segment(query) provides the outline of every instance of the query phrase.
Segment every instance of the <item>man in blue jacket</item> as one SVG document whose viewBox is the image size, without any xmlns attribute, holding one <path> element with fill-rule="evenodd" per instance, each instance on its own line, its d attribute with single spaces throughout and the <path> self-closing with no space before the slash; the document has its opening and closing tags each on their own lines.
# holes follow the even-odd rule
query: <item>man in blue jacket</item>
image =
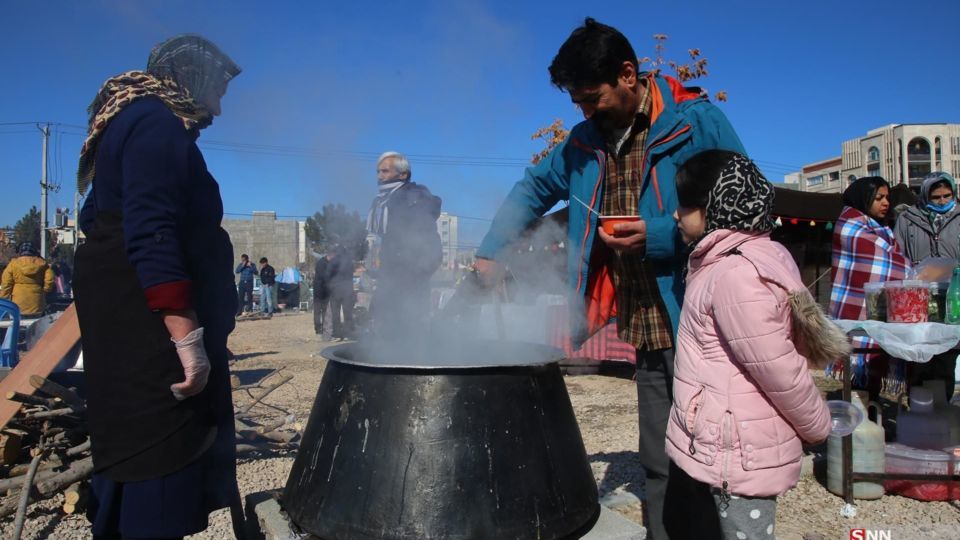
<svg viewBox="0 0 960 540">
<path fill-rule="evenodd" d="M 670 465 L 664 450 L 667 417 L 671 406 L 674 344 L 683 292 L 682 270 L 686 255 L 672 216 L 677 206 L 674 176 L 681 163 L 707 148 L 746 152 L 726 117 L 697 88 L 687 89 L 673 78 L 638 71 L 637 57 L 628 40 L 618 30 L 589 18 L 562 45 L 549 68 L 552 83 L 571 97 L 587 119 L 574 127 L 569 136 L 516 184 L 498 212 L 477 253 L 477 269 L 486 283 L 493 283 L 502 276 L 502 265 L 496 262 L 517 233 L 562 200 L 581 200 L 569 206 L 568 235 L 568 279 L 577 292 L 571 304 L 584 312 L 570 319 L 579 322 L 573 330 L 577 342 L 616 318 L 619 337 L 637 348 L 637 380 L 640 442 L 638 455 L 646 473 L 646 523 L 651 539 L 668 538 L 663 527 L 663 502 Z M 612 236 L 597 227 L 597 214 L 641 216 L 639 221 L 617 225 Z"/>
<path fill-rule="evenodd" d="M 242 254 L 240 265 L 239 263 L 234 272 L 239 275 L 238 292 L 238 298 L 237 315 L 240 315 L 244 312 L 252 310 L 252 297 L 254 282 L 254 278 L 258 273 L 256 267 L 249 259 L 248 254 Z"/>
</svg>

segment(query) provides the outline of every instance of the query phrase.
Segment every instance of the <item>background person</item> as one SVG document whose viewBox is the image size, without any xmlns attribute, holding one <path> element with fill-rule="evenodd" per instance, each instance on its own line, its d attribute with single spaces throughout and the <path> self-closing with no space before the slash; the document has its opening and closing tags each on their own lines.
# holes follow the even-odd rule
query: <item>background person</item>
<svg viewBox="0 0 960 540">
<path fill-rule="evenodd" d="M 332 260 L 334 256 L 332 250 L 318 258 L 314 269 L 313 286 L 314 309 L 313 316 L 315 335 L 324 336 L 326 315 L 329 305 L 330 297 L 329 274 Z"/>
<path fill-rule="evenodd" d="M 4 268 L 0 280 L 0 298 L 11 300 L 19 307 L 21 317 L 32 318 L 43 316 L 46 305 L 46 295 L 55 290 L 55 276 L 53 271 L 45 260 L 39 254 L 31 242 L 22 242 L 18 248 L 18 256 L 12 259 L 8 265 Z"/>
<path fill-rule="evenodd" d="M 258 273 L 255 265 L 249 259 L 248 254 L 241 254 L 241 261 L 235 269 L 235 273 L 239 275 L 239 281 L 237 286 L 238 306 L 236 315 L 239 315 L 252 309 L 254 278 Z"/>
<path fill-rule="evenodd" d="M 261 280 L 261 290 L 260 295 L 261 311 L 270 316 L 275 310 L 273 299 L 273 292 L 276 281 L 276 273 L 274 268 L 270 266 L 266 257 L 262 257 L 259 261 L 260 265 L 259 273 Z"/>
<path fill-rule="evenodd" d="M 916 205 L 908 208 L 900 214 L 896 221 L 895 236 L 899 247 L 914 266 L 929 258 L 950 258 L 955 264 L 960 258 L 960 214 L 957 210 L 957 188 L 955 179 L 947 172 L 934 172 L 924 178 Z M 911 383 L 915 384 L 930 379 L 943 380 L 947 401 L 953 397 L 955 386 L 956 350 L 934 356 L 929 362 L 912 366 Z M 949 267 L 939 265 L 920 276 L 924 280 L 950 282 Z"/>
<path fill-rule="evenodd" d="M 844 206 L 834 228 L 832 254 L 832 285 L 829 313 L 834 319 L 865 320 L 867 315 L 864 290 L 864 283 L 906 279 L 910 269 L 910 262 L 898 248 L 892 230 L 882 224 L 890 209 L 888 184 L 882 177 L 862 177 L 850 184 L 843 194 Z M 861 388 L 868 388 L 873 399 L 878 396 L 888 369 L 888 358 L 871 338 L 855 337 L 850 342 L 857 348 L 876 348 L 877 354 L 852 356 L 853 382 Z M 839 372 L 839 364 L 828 367 L 828 372 Z"/>
<path fill-rule="evenodd" d="M 233 329 L 237 297 L 231 273 L 233 250 L 228 235 L 220 226 L 223 208 L 218 184 L 209 173 L 195 139 L 217 114 L 228 83 L 241 69 L 215 45 L 201 36 L 181 35 L 159 44 L 150 54 L 146 71 L 129 71 L 105 81 L 90 107 L 89 133 L 81 152 L 77 189 L 82 193 L 91 187 L 79 219 L 88 240 L 76 250 L 74 289 L 83 350 L 89 427 L 94 467 L 88 513 L 94 538 L 177 538 L 206 529 L 210 511 L 230 506 L 235 518 L 243 519 L 236 478 L 234 416 L 227 364 L 227 337 Z"/>
<path fill-rule="evenodd" d="M 372 266 L 376 287 L 371 304 L 371 312 L 374 332 L 378 337 L 392 340 L 401 339 L 425 330 L 430 310 L 430 278 L 442 262 L 442 247 L 436 223 L 441 211 L 441 199 L 433 195 L 427 187 L 412 181 L 410 164 L 402 154 L 395 152 L 386 152 L 379 157 L 377 164 L 378 194 L 372 203 L 368 218 L 368 232 L 376 236 L 378 244 L 372 255 L 376 260 Z"/>
<path fill-rule="evenodd" d="M 717 148 L 744 152 L 742 144 L 723 113 L 694 88 L 684 88 L 679 81 L 652 73 L 639 73 L 636 54 L 625 35 L 588 17 L 561 46 L 549 69 L 553 85 L 569 93 L 572 101 L 580 107 L 586 119 L 571 130 L 569 136 L 515 185 L 498 212 L 477 253 L 476 267 L 486 284 L 498 281 L 504 268 L 496 261 L 520 232 L 559 201 L 577 198 L 592 205 L 591 210 L 574 202 L 568 207 L 567 265 L 569 285 L 576 291 L 570 301 L 578 308 L 585 303 L 584 313 L 572 316 L 574 341 L 578 343 L 616 318 L 619 338 L 636 347 L 639 430 L 639 460 L 646 474 L 644 517 L 650 539 L 668 538 L 662 524 L 663 502 L 669 470 L 664 441 L 673 387 L 674 342 L 682 298 L 681 274 L 686 256 L 672 215 L 676 207 L 675 173 L 682 162 L 700 151 Z M 639 221 L 618 225 L 613 237 L 598 228 L 597 214 L 643 216 Z"/>
<path fill-rule="evenodd" d="M 353 283 L 354 263 L 347 249 L 342 246 L 337 246 L 334 251 L 334 256 L 327 269 L 330 305 L 332 320 L 332 337 L 333 341 L 350 339 L 354 330 L 353 313 L 355 302 Z"/>
</svg>

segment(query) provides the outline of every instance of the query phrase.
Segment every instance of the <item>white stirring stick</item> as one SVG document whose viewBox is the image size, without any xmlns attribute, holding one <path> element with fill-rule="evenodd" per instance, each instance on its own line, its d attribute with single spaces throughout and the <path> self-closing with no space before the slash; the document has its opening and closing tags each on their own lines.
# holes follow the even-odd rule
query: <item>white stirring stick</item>
<svg viewBox="0 0 960 540">
<path fill-rule="evenodd" d="M 571 198 L 572 198 L 578 202 L 586 208 L 591 212 L 595 214 L 600 218 L 600 214 L 594 210 L 588 204 L 584 202 L 573 194 L 570 194 Z"/>
</svg>

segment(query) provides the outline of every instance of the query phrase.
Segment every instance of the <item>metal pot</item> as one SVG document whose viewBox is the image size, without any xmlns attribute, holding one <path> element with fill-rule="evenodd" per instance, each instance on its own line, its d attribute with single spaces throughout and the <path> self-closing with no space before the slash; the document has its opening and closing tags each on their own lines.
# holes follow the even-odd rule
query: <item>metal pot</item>
<svg viewBox="0 0 960 540">
<path fill-rule="evenodd" d="M 395 539 L 554 539 L 568 537 L 593 524 L 599 512 L 597 489 L 560 370 L 551 349 L 533 344 L 508 344 L 478 341 L 465 348 L 484 360 L 467 367 L 450 368 L 421 361 L 394 361 L 388 368 L 374 362 L 370 352 L 350 343 L 329 348 L 322 353 L 329 360 L 295 461 L 283 495 L 283 506 L 296 525 L 325 540 L 382 538 Z M 518 357 L 529 360 L 516 366 Z"/>
</svg>

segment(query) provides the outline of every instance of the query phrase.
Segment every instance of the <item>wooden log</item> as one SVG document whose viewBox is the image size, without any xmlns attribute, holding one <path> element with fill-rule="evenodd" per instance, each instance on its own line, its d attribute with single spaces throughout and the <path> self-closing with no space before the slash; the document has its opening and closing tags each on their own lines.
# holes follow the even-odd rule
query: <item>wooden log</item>
<svg viewBox="0 0 960 540">
<path fill-rule="evenodd" d="M 46 452 L 39 452 L 32 460 L 29 471 L 25 476 L 18 503 L 14 525 L 13 540 L 19 540 L 22 532 L 27 508 L 31 497 L 31 493 L 34 480 L 40 462 L 43 458 Z"/>
<path fill-rule="evenodd" d="M 77 461 L 71 464 L 67 470 L 43 481 L 37 484 L 37 489 L 40 494 L 44 496 L 49 496 L 59 491 L 73 483 L 86 478 L 92 474 L 93 470 L 93 461 L 91 456 L 82 460 Z"/>
<path fill-rule="evenodd" d="M 0 383 L 0 396 L 13 391 L 29 394 L 35 391 L 29 383 L 30 375 L 47 376 L 53 369 L 71 350 L 79 341 L 80 333 L 75 306 L 71 304 L 61 315 L 33 347 L 23 356 L 17 365 Z M 5 426 L 21 407 L 20 403 L 0 399 L 0 427 Z"/>
<path fill-rule="evenodd" d="M 257 452 L 271 452 L 282 449 L 286 449 L 286 446 L 275 444 L 270 444 L 262 442 L 248 442 L 244 443 L 236 444 L 236 452 L 238 455 Z"/>
<path fill-rule="evenodd" d="M 293 379 L 293 375 L 287 375 L 275 383 L 270 386 L 265 388 L 263 392 L 252 401 L 241 409 L 240 414 L 245 414 L 251 410 L 255 405 L 259 403 L 267 396 L 279 387 Z"/>
<path fill-rule="evenodd" d="M 63 408 L 40 412 L 23 416 L 27 419 L 47 419 L 60 417 L 77 414 L 74 410 L 68 407 Z"/>
<path fill-rule="evenodd" d="M 22 436 L 17 434 L 9 433 L 0 433 L 0 463 L 5 464 L 14 464 L 18 458 L 22 445 Z"/>
<path fill-rule="evenodd" d="M 14 401 L 23 404 L 51 408 L 56 407 L 57 403 L 55 400 L 32 395 L 23 394 L 23 393 L 15 391 L 8 391 L 5 396 L 6 400 Z"/>
<path fill-rule="evenodd" d="M 91 443 L 89 438 L 85 442 L 71 448 L 67 449 L 66 455 L 71 457 L 76 456 L 87 451 L 91 449 Z"/>
<path fill-rule="evenodd" d="M 39 465 L 39 471 L 57 468 L 63 466 L 63 462 L 59 456 L 55 454 L 51 454 Z M 7 477 L 10 478 L 26 474 L 29 468 L 29 464 L 18 464 L 11 467 L 7 472 Z M 1 483 L 4 480 L 0 480 Z"/>
<path fill-rule="evenodd" d="M 77 412 L 82 412 L 85 408 L 85 403 L 83 399 L 72 390 L 57 383 L 49 380 L 42 376 L 38 375 L 31 375 L 29 381 L 32 387 L 46 394 L 59 399 L 64 403 Z"/>
<path fill-rule="evenodd" d="M 76 482 L 67 488 L 64 492 L 65 504 L 75 505 L 80 502 L 83 497 L 86 490 L 86 483 L 82 481 Z"/>
<path fill-rule="evenodd" d="M 262 434 L 271 432 L 276 430 L 286 425 L 287 423 L 286 417 L 273 423 L 269 424 L 262 425 L 256 428 L 257 431 Z"/>
<path fill-rule="evenodd" d="M 282 431 L 278 431 L 274 430 L 269 432 L 263 433 L 258 433 L 259 436 L 273 441 L 286 444 L 292 441 L 298 434 L 295 432 Z"/>
<path fill-rule="evenodd" d="M 12 476 L 7 478 L 0 479 L 0 493 L 5 493 L 22 485 L 24 481 L 25 473 L 16 476 Z M 35 481 L 40 482 L 58 475 L 61 471 L 56 470 L 56 467 L 48 468 L 44 468 L 45 464 L 41 464 L 38 468 L 38 470 L 35 475 Z"/>
</svg>

